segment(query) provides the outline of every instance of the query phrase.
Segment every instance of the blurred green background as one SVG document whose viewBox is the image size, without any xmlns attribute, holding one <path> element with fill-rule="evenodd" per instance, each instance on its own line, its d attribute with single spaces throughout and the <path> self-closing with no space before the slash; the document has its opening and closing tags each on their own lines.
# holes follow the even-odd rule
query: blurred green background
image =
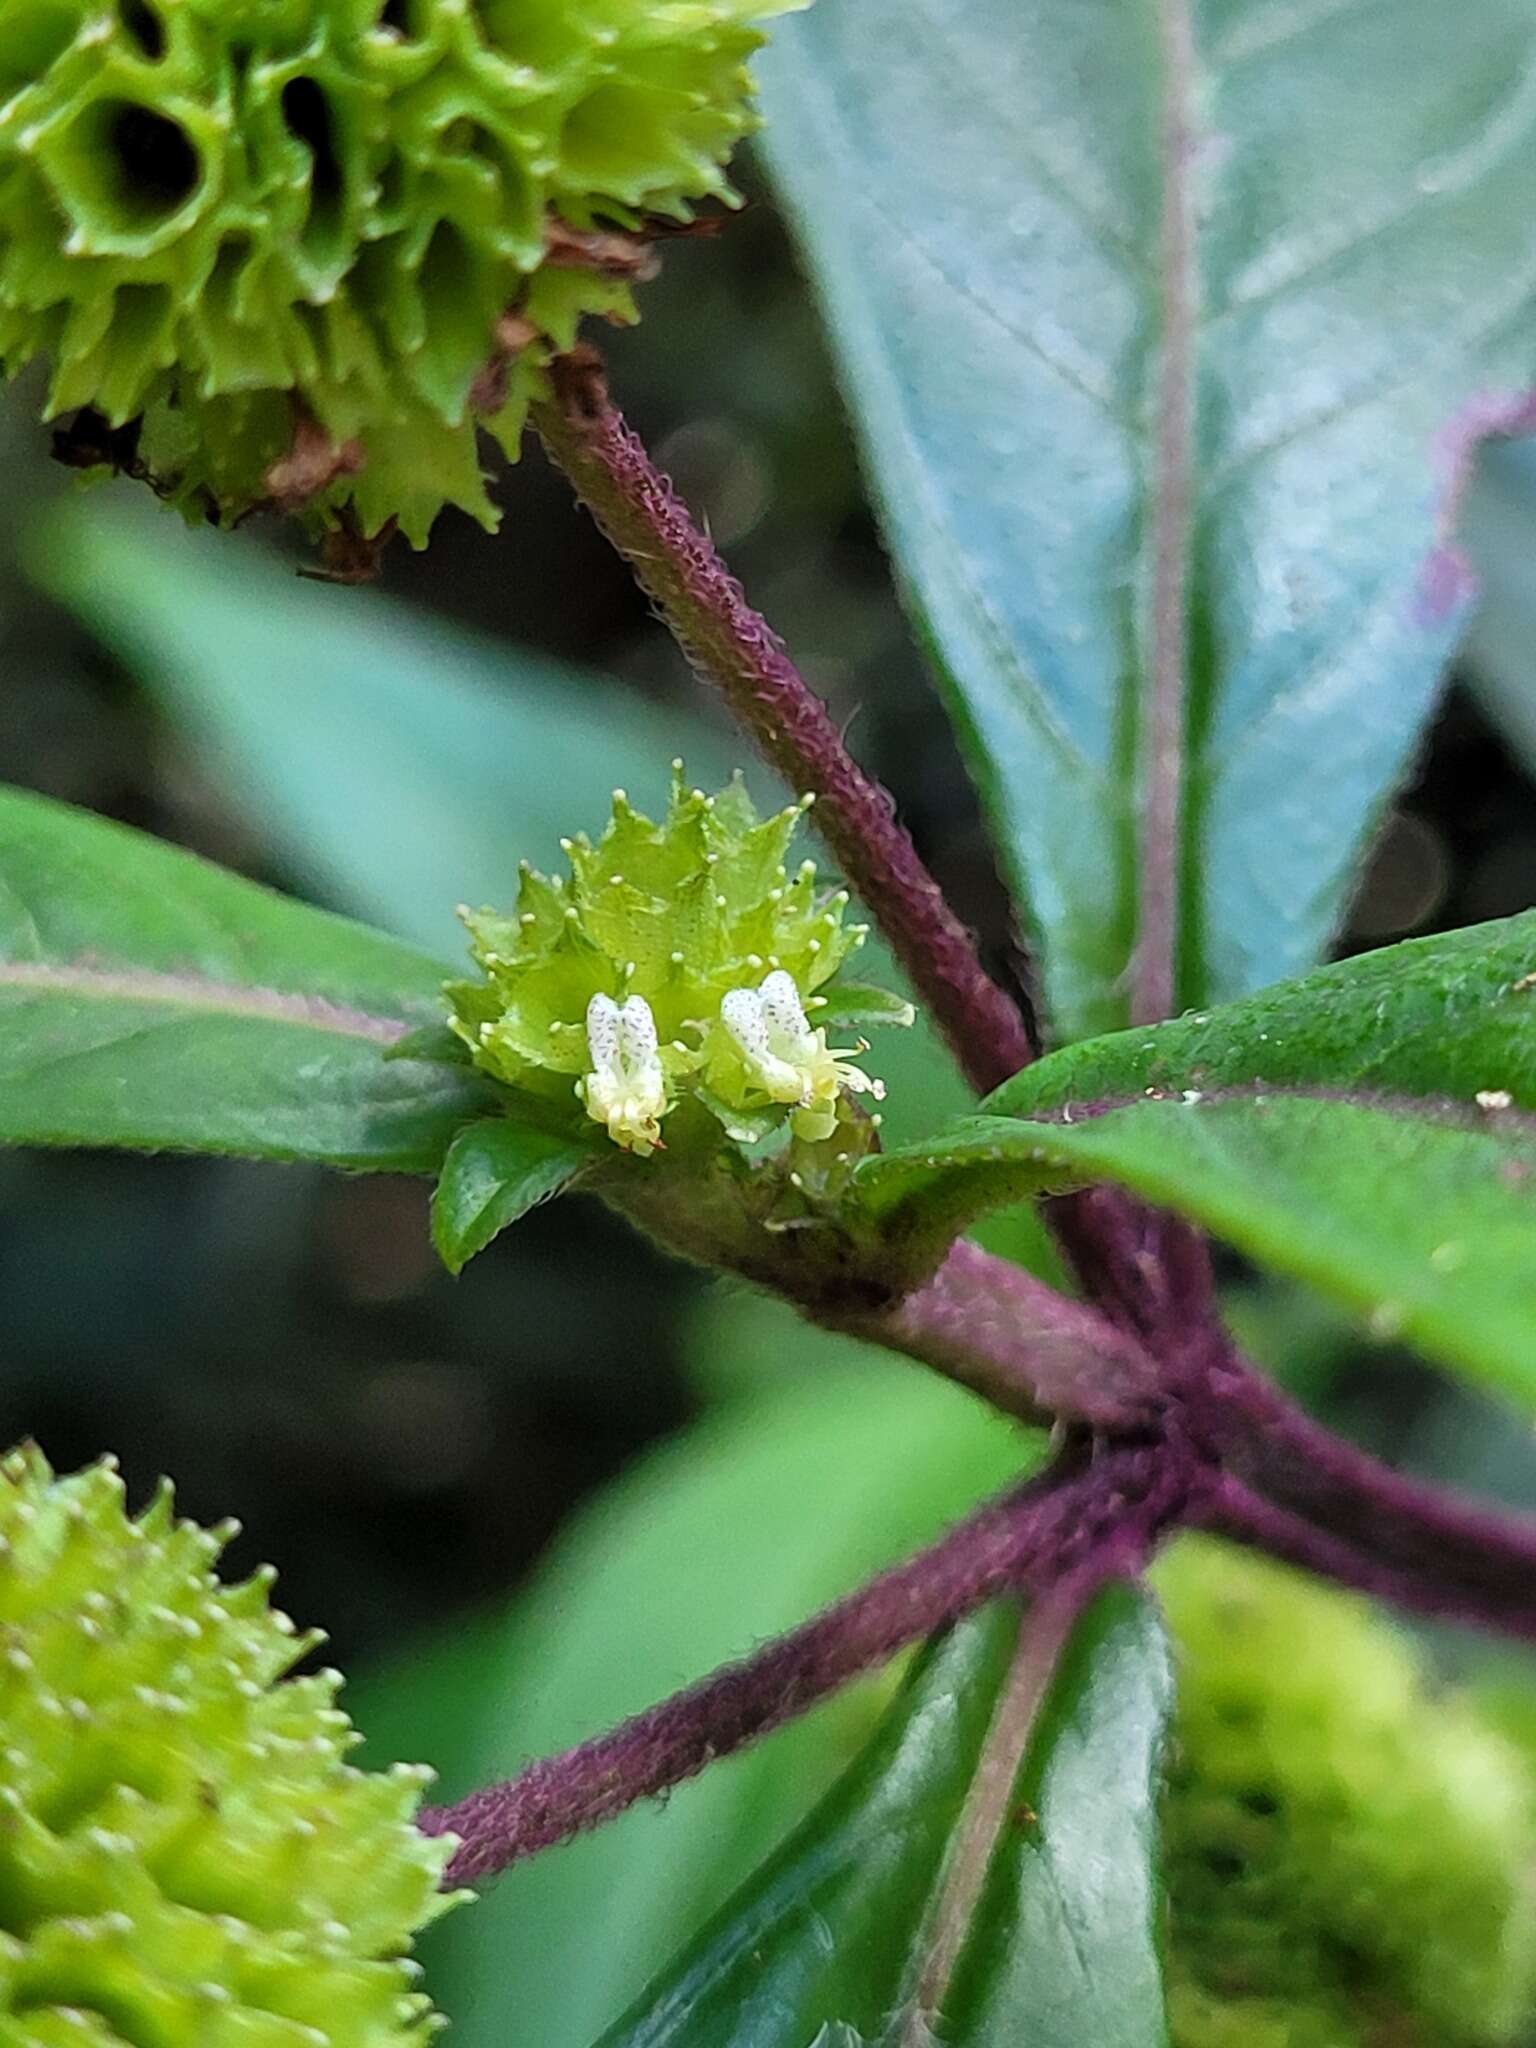
<svg viewBox="0 0 1536 2048">
<path fill-rule="evenodd" d="M 375 1753 L 426 1757 L 456 1790 L 587 1732 L 794 1620 L 1000 1483 L 1030 1448 L 953 1392 L 663 1260 L 593 1205 L 537 1211 L 452 1282 L 432 1263 L 423 1184 L 195 1159 L 0 1155 L 0 1293 L 6 1304 L 0 1438 L 34 1433 L 61 1466 L 115 1448 L 137 1494 L 168 1470 L 192 1514 L 242 1518 L 237 1563 L 274 1560 L 293 1613 L 326 1625 Z M 426 555 L 390 554 L 383 589 L 332 589 L 297 580 L 298 551 L 279 533 L 185 534 L 125 485 L 83 490 L 52 465 L 25 386 L 0 415 L 8 488 L 0 518 L 0 776 L 177 840 L 244 872 L 400 929 L 454 957 L 453 902 L 510 897 L 519 856 L 552 864 L 558 832 L 597 824 L 611 783 L 656 799 L 672 753 L 717 773 L 741 756 L 613 559 L 535 450 L 499 486 L 506 522 L 494 540 L 450 515 Z M 616 394 L 880 776 L 999 974 L 1024 988 L 1007 907 L 953 742 L 896 603 L 809 301 L 769 200 L 759 190 L 722 239 L 673 247 L 639 330 L 606 338 Z M 434 1937 L 430 1981 L 468 2041 L 580 2048 L 853 1750 L 879 1702 L 878 1680 L 671 1801 L 513 1878 Z M 1345 951 L 1523 909 L 1536 901 L 1536 453 L 1512 446 L 1487 459 L 1469 520 L 1486 600 L 1413 782 L 1393 807 L 1354 902 Z M 1526 1431 L 1300 1296 L 1232 1268 L 1233 1315 L 1260 1356 L 1335 1424 L 1407 1465 L 1510 1500 L 1536 1505 L 1536 1455 Z M 920 1042 L 888 1060 L 893 1116 L 935 1119 L 964 1099 L 941 1054 Z M 1447 1654 L 1496 1682 L 1485 1650 L 1446 1641 Z"/>
</svg>

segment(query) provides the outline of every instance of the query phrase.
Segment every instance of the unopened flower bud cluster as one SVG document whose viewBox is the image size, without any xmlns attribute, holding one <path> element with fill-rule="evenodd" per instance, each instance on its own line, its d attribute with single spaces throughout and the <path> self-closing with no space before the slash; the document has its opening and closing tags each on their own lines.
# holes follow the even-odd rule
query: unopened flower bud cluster
<svg viewBox="0 0 1536 2048">
<path fill-rule="evenodd" d="M 413 1825 L 428 1771 L 363 1772 L 344 1760 L 357 1737 L 335 1703 L 336 1673 L 285 1676 L 315 1643 L 269 1605 L 270 1573 L 225 1586 L 211 1568 L 234 1526 L 209 1531 L 176 1517 L 167 1487 L 133 1520 L 125 1512 L 123 1483 L 109 1463 L 58 1479 L 34 1448 L 0 1460 L 0 2041 L 22 2048 L 135 2044 L 165 2048 L 418 2048 L 439 2023 L 408 1954 L 412 1934 L 450 1903 L 438 1888 L 453 1839 L 430 1840 Z"/>
</svg>

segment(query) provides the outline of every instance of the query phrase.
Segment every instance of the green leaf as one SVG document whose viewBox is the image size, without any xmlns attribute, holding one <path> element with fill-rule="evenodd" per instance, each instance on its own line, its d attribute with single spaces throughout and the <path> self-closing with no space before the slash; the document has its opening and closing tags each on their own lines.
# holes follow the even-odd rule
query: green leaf
<svg viewBox="0 0 1536 2048">
<path fill-rule="evenodd" d="M 930 1375 L 804 1325 L 778 1304 L 722 1293 L 696 1325 L 693 1343 L 702 1363 L 737 1389 L 701 1424 L 645 1461 L 576 1518 L 530 1592 L 504 1620 L 497 1658 L 476 1658 L 472 1717 L 452 1689 L 453 1640 L 440 1647 L 441 1683 L 430 1687 L 419 1646 L 367 1683 L 360 1724 L 375 1711 L 389 1741 L 438 1765 L 449 1798 L 615 1723 L 790 1625 L 920 1545 L 1035 1459 L 1038 1442 Z M 513 1869 L 469 1912 L 446 1919 L 430 1938 L 429 1982 L 453 2021 L 458 2048 L 500 2048 L 522 2039 L 546 2048 L 587 2048 L 858 1754 L 891 1691 L 889 1675 L 863 1683 L 671 1794 L 552 1854 Z M 440 1719 L 408 1723 L 387 1697 L 394 1686 L 442 1697 Z M 761 1369 L 727 1373 L 723 1362 L 747 1348 L 761 1353 Z"/>
<path fill-rule="evenodd" d="M 1471 21 L 1439 0 L 1292 8 L 1271 1 L 957 0 L 892 8 L 886 0 L 839 0 L 780 26 L 761 61 L 769 157 L 821 290 L 898 569 L 934 647 L 998 836 L 1042 943 L 1053 1019 L 1069 1038 L 1121 1025 L 1136 922 L 1136 820 L 1146 773 L 1157 539 L 1182 581 L 1187 802 L 1180 1001 L 1225 1001 L 1306 967 L 1333 932 L 1371 816 L 1400 776 L 1432 699 L 1462 608 L 1441 519 L 1471 437 L 1498 424 L 1536 366 L 1526 198 L 1536 177 L 1536 137 L 1523 98 L 1536 56 L 1534 0 L 1486 0 Z M 1165 261 L 1165 216 L 1188 228 L 1188 262 Z M 1167 394 L 1182 374 L 1190 388 L 1190 433 Z M 1192 61 L 1167 56 L 1189 15 Z"/>
<path fill-rule="evenodd" d="M 592 1148 L 585 1143 L 553 1135 L 503 1116 L 480 1119 L 460 1131 L 449 1147 L 433 1199 L 431 1217 L 433 1243 L 448 1270 L 456 1274 L 501 1231 L 539 1203 L 560 1192 L 592 1157 Z"/>
<path fill-rule="evenodd" d="M 956 1629 L 929 1649 L 871 1744 L 847 1776 L 624 2021 L 604 2035 L 599 2048 L 802 2048 L 816 2038 L 899 2044 L 938 2037 L 952 2048 L 988 2048 L 1026 2039 L 1033 2048 L 1163 2047 L 1167 2039 L 1160 1984 L 1155 1802 L 1162 1737 L 1172 1698 L 1171 1669 L 1160 1629 L 1145 1599 L 1120 1587 L 1104 1594 L 1076 1628 L 1021 1766 L 1006 1790 L 1006 1812 L 983 1884 L 957 1938 L 958 1952 L 937 2010 L 918 2016 L 912 1996 L 936 1945 L 935 1920 L 956 1835 L 1019 1640 L 1018 1608 L 1005 1602 Z"/>
<path fill-rule="evenodd" d="M 1012 1115 L 1156 1090 L 1309 1084 L 1471 1100 L 1482 1094 L 1504 1092 L 1516 1107 L 1536 1109 L 1536 911 L 1368 953 L 1214 1010 L 1065 1047 L 1008 1082 L 989 1099 L 987 1109 Z"/>
<path fill-rule="evenodd" d="M 689 711 L 655 706 L 608 679 L 434 623 L 376 591 L 349 593 L 298 581 L 287 566 L 250 550 L 209 550 L 204 536 L 111 512 L 92 499 L 71 497 L 32 548 L 32 573 L 98 631 L 193 742 L 235 803 L 246 806 L 301 879 L 341 907 L 456 960 L 465 948 L 453 911 L 460 901 L 511 905 L 521 856 L 556 866 L 559 836 L 602 823 L 614 785 L 629 787 L 638 802 L 663 801 L 673 756 L 706 784 L 722 783 L 747 754 Z M 888 1130 L 914 1136 L 968 1106 L 968 1092 L 930 1026 L 920 1017 L 914 1030 L 882 1042 L 878 1071 L 889 1083 Z M 881 978 L 894 972 L 873 940 L 858 957 L 864 971 Z M 748 779 L 770 802 L 779 799 L 776 781 L 755 769 Z"/>
<path fill-rule="evenodd" d="M 1462 1111 L 1447 1103 L 1335 1098 L 1266 1091 L 1139 1100 L 1074 1123 L 972 1118 L 941 1141 L 868 1162 L 857 1182 L 888 1225 L 947 1235 L 987 1203 L 1016 1201 L 1029 1191 L 1109 1178 L 1193 1219 L 1266 1266 L 1301 1279 L 1367 1318 L 1375 1336 L 1396 1338 L 1536 1409 L 1536 1124 L 1518 1113 Z"/>
<path fill-rule="evenodd" d="M 915 1021 L 914 1007 L 902 997 L 885 988 L 849 982 L 829 986 L 813 1002 L 813 1021 L 819 1025 L 908 1027 Z"/>
<path fill-rule="evenodd" d="M 459 959 L 464 939 L 451 914 L 459 900 L 511 904 L 519 856 L 553 860 L 559 836 L 601 821 L 614 785 L 659 798 L 678 752 L 704 780 L 721 781 L 743 755 L 688 712 L 650 705 L 607 680 L 431 623 L 376 592 L 347 593 L 297 582 L 287 567 L 248 550 L 208 550 L 205 537 L 110 513 L 89 499 L 71 498 L 31 550 L 33 574 L 96 628 L 195 743 L 234 801 L 259 807 L 261 826 L 300 876 L 341 906 Z M 971 1106 L 969 1093 L 928 1020 L 920 1012 L 913 1029 L 884 1036 L 872 1065 L 888 1086 L 883 1128 L 895 1143 L 934 1129 Z M 1028 1212 L 987 1223 L 992 1246 L 1058 1282 L 1063 1277 L 1055 1250 L 1036 1218 Z M 876 940 L 857 957 L 865 973 L 900 980 Z"/>
<path fill-rule="evenodd" d="M 1461 530 L 1479 581 L 1480 597 L 1465 651 L 1465 672 L 1482 705 L 1529 773 L 1536 767 L 1536 447 L 1527 441 L 1498 445 L 1487 451 L 1468 499 Z"/>
<path fill-rule="evenodd" d="M 455 960 L 465 951 L 454 908 L 461 902 L 511 904 L 521 856 L 552 865 L 560 836 L 602 822 L 615 783 L 645 794 L 664 792 L 671 758 L 681 752 L 695 778 L 722 783 L 740 756 L 700 723 L 662 712 L 604 679 L 439 623 L 375 590 L 349 593 L 296 579 L 290 566 L 252 549 L 209 549 L 206 537 L 115 513 L 90 499 L 69 499 L 32 551 L 32 573 L 102 635 L 308 886 L 355 913 Z"/>
<path fill-rule="evenodd" d="M 488 1105 L 485 1088 L 459 1070 L 417 1060 L 386 1060 L 387 1047 L 435 1010 L 444 968 L 412 946 L 278 895 L 141 834 L 28 793 L 0 789 L 0 1142 L 169 1148 L 426 1172 L 439 1162 L 456 1126 Z"/>
</svg>

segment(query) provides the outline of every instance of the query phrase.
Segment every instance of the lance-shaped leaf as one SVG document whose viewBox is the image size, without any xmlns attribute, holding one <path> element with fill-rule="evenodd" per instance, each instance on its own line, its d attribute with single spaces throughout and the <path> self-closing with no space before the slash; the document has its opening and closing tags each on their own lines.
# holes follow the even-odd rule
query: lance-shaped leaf
<svg viewBox="0 0 1536 2048">
<path fill-rule="evenodd" d="M 1266 0 L 839 0 L 780 27 L 762 61 L 769 155 L 819 283 L 900 574 L 934 646 L 999 837 L 1042 944 L 1055 1025 L 1072 1037 L 1122 1024 L 1138 919 L 1183 922 L 1175 990 L 1182 1004 L 1227 1000 L 1307 966 L 1332 932 L 1369 819 L 1402 771 L 1457 626 L 1463 582 L 1447 540 L 1452 501 L 1476 434 L 1531 423 L 1522 392 L 1536 369 L 1536 275 L 1526 217 L 1536 166 L 1536 3 L 1484 0 L 1471 18 L 1437 0 L 1362 5 Z M 1146 812 L 1171 809 L 1182 783 L 1183 830 L 1147 830 Z"/>
<path fill-rule="evenodd" d="M 1536 1110 L 1536 911 L 1368 953 L 1219 1008 L 1065 1047 L 1010 1081 L 989 1099 L 988 1109 L 1012 1115 L 1136 1094 L 1147 1090 L 1300 1084 L 1462 1099 L 1509 1097 L 1505 1106 Z"/>
<path fill-rule="evenodd" d="M 999 1755 L 999 1711 L 1020 1646 L 1019 1611 L 1008 1603 L 975 1617 L 930 1648 L 862 1759 L 599 2048 L 808 2048 L 808 2044 L 860 2042 L 894 2048 L 941 2039 L 951 2048 L 984 2048 L 1027 2039 L 1033 2048 L 1077 2048 L 1084 2042 L 1162 2048 L 1167 2038 L 1160 1982 L 1155 1805 L 1157 1770 L 1172 1681 L 1161 1631 L 1144 1598 L 1120 1587 L 1102 1595 L 1074 1631 L 1019 1764 L 989 1782 L 982 1759 Z M 967 1847 L 977 1851 L 976 1870 L 956 1872 Z"/>
<path fill-rule="evenodd" d="M 193 745 L 234 806 L 258 801 L 264 838 L 321 897 L 463 963 L 456 903 L 510 903 L 519 856 L 551 858 L 560 834 L 598 823 L 616 783 L 648 801 L 664 799 L 668 762 L 681 751 L 691 772 L 718 783 L 741 758 L 691 714 L 645 703 L 605 679 L 423 621 L 408 608 L 370 592 L 359 610 L 336 607 L 334 592 L 298 586 L 285 567 L 247 551 L 208 551 L 199 538 L 105 512 L 92 500 L 70 500 L 32 547 L 33 572 L 99 632 Z M 924 1013 L 908 1029 L 884 1034 L 876 1070 L 889 1089 L 883 1112 L 888 1140 L 918 1136 L 969 1107 L 968 1092 Z M 1053 1279 L 1061 1274 L 1051 1242 L 1027 1210 L 988 1222 L 989 1243 Z M 877 991 L 866 1000 L 867 1021 L 884 1026 L 906 1021 L 905 1002 Z M 900 979 L 873 936 L 859 957 L 863 974 Z M 817 1012 L 837 1029 L 859 1029 L 859 1016 Z M 439 1038 L 421 1043 L 436 1058 L 449 1051 Z M 753 784 L 777 795 L 768 776 Z"/>
<path fill-rule="evenodd" d="M 483 1087 L 457 1067 L 385 1056 L 393 1043 L 437 1012 L 443 967 L 410 945 L 289 899 L 139 833 L 25 792 L 0 790 L 0 1142 L 166 1148 L 427 1172 L 439 1162 L 456 1127 L 489 1105 Z"/>
<path fill-rule="evenodd" d="M 33 573 L 102 637 L 186 738 L 238 811 L 255 807 L 266 843 L 321 897 L 455 960 L 464 952 L 454 906 L 510 901 L 521 856 L 547 865 L 561 835 L 601 824 L 616 782 L 648 795 L 665 788 L 668 761 L 682 752 L 691 774 L 717 787 L 736 760 L 702 724 L 667 715 L 602 678 L 443 624 L 375 591 L 338 606 L 334 589 L 296 582 L 288 565 L 251 550 L 209 550 L 204 534 L 180 534 L 84 497 L 64 504 L 30 547 Z"/>
<path fill-rule="evenodd" d="M 945 1238 L 986 1207 L 1041 1190 L 1110 1179 L 1195 1220 L 1261 1263 L 1311 1284 L 1369 1320 L 1376 1336 L 1397 1338 L 1536 1409 L 1536 1120 L 1500 1107 L 1250 1089 L 1209 1096 L 1195 1090 L 1105 1107 L 1077 1122 L 1069 1109 L 1055 1122 L 980 1117 L 964 1121 L 941 1143 L 910 1147 L 866 1164 L 857 1181 L 885 1227 Z"/>
</svg>

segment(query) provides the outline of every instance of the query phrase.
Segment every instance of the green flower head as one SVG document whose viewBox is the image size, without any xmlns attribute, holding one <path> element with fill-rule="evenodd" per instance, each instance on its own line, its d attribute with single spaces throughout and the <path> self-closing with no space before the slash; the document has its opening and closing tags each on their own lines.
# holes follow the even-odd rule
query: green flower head
<svg viewBox="0 0 1536 2048">
<path fill-rule="evenodd" d="M 866 1046 L 830 1047 L 826 1020 L 910 1023 L 911 1007 L 881 991 L 829 987 L 867 928 L 844 923 L 848 892 L 823 890 L 809 859 L 790 872 L 785 860 L 809 799 L 761 820 L 739 778 L 716 796 L 686 787 L 678 763 L 666 819 L 654 823 L 615 791 L 612 820 L 595 845 L 585 838 L 561 842 L 572 867 L 569 880 L 548 878 L 524 865 L 516 913 L 462 912 L 484 979 L 448 987 L 452 1026 L 483 1070 L 519 1091 L 579 1105 L 622 1148 L 646 1157 L 662 1145 L 661 1124 L 683 1095 L 697 1097 L 735 1140 L 754 1141 L 788 1121 L 799 1137 L 817 1141 L 833 1134 L 846 1094 L 883 1095 L 883 1087 L 850 1061 Z"/>
<path fill-rule="evenodd" d="M 684 222 L 700 198 L 732 199 L 722 166 L 753 121 L 745 60 L 761 39 L 750 23 L 800 0 L 6 0 L 0 40 L 0 371 L 12 375 L 37 355 L 50 361 L 49 415 L 88 407 L 109 430 L 134 429 L 130 456 L 190 511 L 230 520 L 262 502 L 291 505 L 320 528 L 346 515 L 367 536 L 395 521 L 419 545 L 445 503 L 494 525 L 475 445 L 480 423 L 515 455 L 528 403 L 552 350 L 569 347 L 584 313 L 632 319 L 627 262 L 607 230 L 643 228 L 653 215 Z"/>
<path fill-rule="evenodd" d="M 60 1479 L 30 1446 L 0 1461 L 0 2037 L 14 2048 L 118 2048 L 126 2042 L 188 2048 L 413 2048 L 439 2024 L 406 1956 L 413 1933 L 450 1903 L 438 1889 L 452 1839 L 428 1840 L 413 1824 L 427 1772 L 364 1773 L 343 1760 L 356 1737 L 335 1702 L 336 1673 L 284 1677 L 314 1643 L 268 1605 L 269 1573 L 226 1587 L 211 1568 L 232 1528 L 210 1531 L 176 1519 L 167 1487 L 135 1521 L 125 1514 L 122 1483 L 109 1463 Z"/>
</svg>

